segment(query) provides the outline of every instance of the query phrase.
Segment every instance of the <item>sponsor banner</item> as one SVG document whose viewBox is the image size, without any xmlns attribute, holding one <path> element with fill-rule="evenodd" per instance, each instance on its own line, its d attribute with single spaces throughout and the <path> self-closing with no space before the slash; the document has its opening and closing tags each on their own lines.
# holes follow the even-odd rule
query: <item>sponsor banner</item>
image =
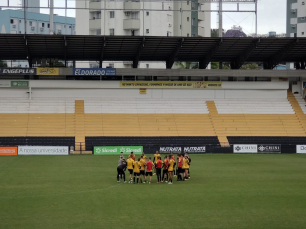
<svg viewBox="0 0 306 229">
<path fill-rule="evenodd" d="M 29 81 L 11 81 L 11 87 L 29 87 Z"/>
<path fill-rule="evenodd" d="M 205 153 L 206 151 L 206 147 L 204 146 L 199 146 L 195 147 L 184 147 L 183 152 L 186 153 Z"/>
<path fill-rule="evenodd" d="M 18 155 L 18 147 L 0 147 L 0 153 L 1 157 L 3 155 Z"/>
<path fill-rule="evenodd" d="M 94 149 L 94 155 L 120 155 L 121 152 L 123 152 L 123 154 L 129 154 L 132 152 L 135 154 L 142 154 L 143 150 L 143 146 L 95 146 Z"/>
<path fill-rule="evenodd" d="M 18 155 L 68 155 L 69 153 L 69 151 L 68 146 L 18 146 Z"/>
<path fill-rule="evenodd" d="M 253 145 L 249 144 L 251 145 L 241 144 L 237 145 L 235 144 L 233 148 L 233 152 L 236 153 L 257 153 L 258 149 L 257 150 L 257 145 Z"/>
<path fill-rule="evenodd" d="M 0 83 L 0 87 L 11 87 L 11 81 L 7 80 L 1 80 Z"/>
<path fill-rule="evenodd" d="M 8 74 L 13 75 L 35 75 L 35 69 L 33 68 L 0 68 L 0 75 L 4 75 Z"/>
<path fill-rule="evenodd" d="M 258 153 L 281 153 L 281 145 L 277 144 L 277 145 L 268 144 L 270 145 L 264 144 L 260 144 L 262 145 L 258 145 Z"/>
<path fill-rule="evenodd" d="M 302 154 L 306 154 L 306 145 L 296 145 L 296 153 Z"/>
<path fill-rule="evenodd" d="M 112 68 L 74 68 L 73 71 L 73 75 L 90 76 L 100 76 L 109 75 L 113 76 L 116 75 L 116 69 Z"/>
<path fill-rule="evenodd" d="M 36 70 L 36 74 L 39 75 L 59 75 L 59 68 L 37 68 Z"/>
<path fill-rule="evenodd" d="M 181 89 L 179 88 L 192 89 L 196 88 L 199 89 L 221 89 L 222 87 L 222 82 L 212 82 L 200 81 L 196 82 L 184 81 L 121 81 L 120 83 L 120 87 L 129 88 L 176 88 Z"/>
<path fill-rule="evenodd" d="M 181 153 L 182 151 L 182 147 L 160 147 L 159 151 L 162 155 L 164 153 L 168 154 L 166 153 L 172 153 L 170 152 L 175 153 Z"/>
<path fill-rule="evenodd" d="M 145 89 L 139 89 L 139 93 L 142 94 L 147 94 L 147 90 Z"/>
</svg>

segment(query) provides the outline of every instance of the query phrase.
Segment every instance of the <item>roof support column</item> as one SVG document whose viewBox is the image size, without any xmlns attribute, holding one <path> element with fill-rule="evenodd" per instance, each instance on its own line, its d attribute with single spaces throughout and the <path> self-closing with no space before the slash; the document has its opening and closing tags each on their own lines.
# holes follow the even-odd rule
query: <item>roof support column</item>
<svg viewBox="0 0 306 229">
<path fill-rule="evenodd" d="M 178 54 L 183 44 L 184 40 L 184 38 L 182 38 L 179 40 L 179 44 L 178 44 L 175 49 L 170 56 L 166 61 L 166 67 L 167 69 L 171 69 Z"/>
</svg>

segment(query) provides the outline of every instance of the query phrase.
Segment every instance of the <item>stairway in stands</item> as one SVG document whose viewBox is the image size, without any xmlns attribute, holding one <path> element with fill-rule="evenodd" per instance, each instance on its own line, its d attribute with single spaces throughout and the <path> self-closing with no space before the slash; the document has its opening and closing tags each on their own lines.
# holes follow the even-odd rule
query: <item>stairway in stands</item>
<svg viewBox="0 0 306 229">
<path fill-rule="evenodd" d="M 301 107 L 293 93 L 289 90 L 288 91 L 288 99 L 295 112 L 297 118 L 301 124 L 306 134 L 306 116 L 303 111 Z"/>
<path fill-rule="evenodd" d="M 81 151 L 86 149 L 85 142 L 85 138 L 84 111 L 84 100 L 75 100 L 75 150 L 77 151 Z"/>
<path fill-rule="evenodd" d="M 225 132 L 222 131 L 222 127 L 220 130 L 218 123 L 214 121 L 218 116 L 218 112 L 214 101 L 207 101 L 206 103 L 209 110 L 210 119 L 215 131 L 221 146 L 225 147 L 229 146 L 229 143 Z"/>
</svg>

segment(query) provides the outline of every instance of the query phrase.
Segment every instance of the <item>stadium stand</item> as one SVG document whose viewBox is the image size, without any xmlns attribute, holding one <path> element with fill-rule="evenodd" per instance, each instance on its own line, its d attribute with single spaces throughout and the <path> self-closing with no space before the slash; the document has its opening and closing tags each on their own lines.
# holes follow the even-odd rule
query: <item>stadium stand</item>
<svg viewBox="0 0 306 229">
<path fill-rule="evenodd" d="M 237 100 L 221 99 L 210 101 L 202 99 L 164 99 L 160 100 L 136 99 L 122 100 L 101 98 L 97 99 L 87 98 L 83 100 L 76 100 L 69 98 L 50 99 L 46 98 L 29 100 L 12 98 L 0 100 L 0 137 L 75 137 L 75 150 L 84 150 L 92 147 L 92 142 L 88 147 L 84 144 L 88 142 L 86 137 L 97 138 L 111 137 L 118 140 L 121 146 L 123 144 L 121 136 L 126 138 L 133 137 L 137 139 L 143 136 L 146 140 L 150 138 L 165 137 L 176 139 L 180 137 L 188 139 L 200 137 L 210 139 L 210 138 L 219 139 L 217 143 L 227 147 L 232 143 L 227 139 L 232 136 L 261 137 L 265 136 L 282 137 L 306 137 L 306 116 L 301 107 L 299 98 L 288 91 L 288 99 L 249 100 L 241 99 Z M 209 144 L 216 144 L 214 140 Z"/>
<path fill-rule="evenodd" d="M 217 110 L 219 114 L 294 114 L 294 111 L 290 103 L 287 99 L 267 99 L 263 100 L 255 99 L 221 99 L 219 100 L 214 100 Z"/>
<path fill-rule="evenodd" d="M 295 97 L 302 110 L 305 115 L 306 113 L 306 101 L 303 99 L 301 94 L 294 94 Z"/>
<path fill-rule="evenodd" d="M 31 101 L 27 98 L 3 98 L 1 99 L 0 100 L 0 113 L 24 113 L 22 114 L 29 113 L 49 113 L 53 114 L 66 113 L 74 113 L 74 100 L 67 98 L 38 98 L 40 99 L 34 98 Z"/>
<path fill-rule="evenodd" d="M 207 114 L 209 113 L 204 99 L 121 99 L 102 98 L 90 99 L 85 99 L 85 113 L 107 113 L 114 114 L 118 113 L 133 114 L 196 114 Z"/>
</svg>

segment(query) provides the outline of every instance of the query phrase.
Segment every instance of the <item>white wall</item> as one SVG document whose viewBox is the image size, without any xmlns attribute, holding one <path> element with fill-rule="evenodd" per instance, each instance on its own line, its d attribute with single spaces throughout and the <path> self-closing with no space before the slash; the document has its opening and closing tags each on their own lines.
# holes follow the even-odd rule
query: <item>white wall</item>
<svg viewBox="0 0 306 229">
<path fill-rule="evenodd" d="M 188 99 L 192 98 L 211 99 L 231 99 L 235 98 L 239 99 L 250 98 L 287 98 L 288 82 L 223 82 L 223 88 L 215 90 L 191 89 L 147 89 L 147 95 L 140 95 L 138 87 L 134 89 L 120 88 L 120 81 L 76 81 L 34 80 L 30 82 L 33 98 L 50 97 L 87 98 L 92 97 L 101 98 L 105 97 L 110 98 L 156 98 L 184 98 Z M 29 89 L 0 88 L 0 97 L 18 97 L 27 98 Z M 0 84 L 7 81 L 0 81 Z"/>
</svg>

